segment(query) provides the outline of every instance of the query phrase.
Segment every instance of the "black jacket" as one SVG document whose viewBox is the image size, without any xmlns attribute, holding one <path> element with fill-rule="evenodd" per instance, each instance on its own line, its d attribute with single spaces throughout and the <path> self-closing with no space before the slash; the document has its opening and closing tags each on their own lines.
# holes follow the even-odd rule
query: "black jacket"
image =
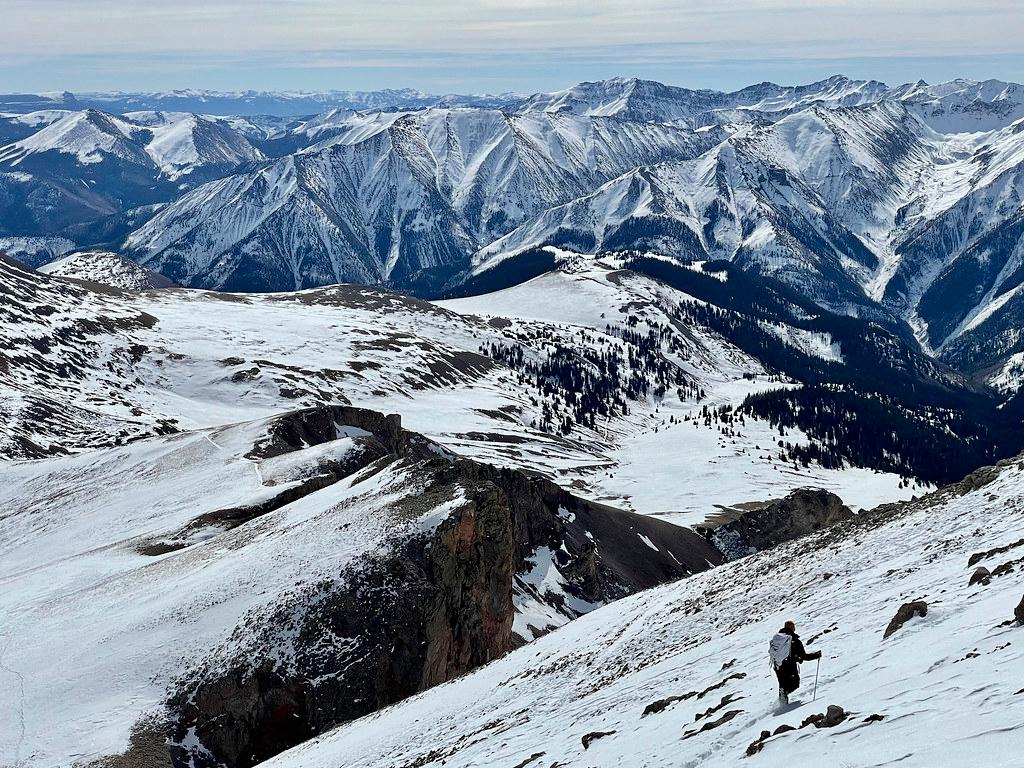
<svg viewBox="0 0 1024 768">
<path fill-rule="evenodd" d="M 787 660 L 792 662 L 799 663 L 809 660 L 819 659 L 821 656 L 821 651 L 808 653 L 804 647 L 799 637 L 795 632 L 783 628 L 779 632 L 791 636 L 792 642 L 790 656 Z"/>
</svg>

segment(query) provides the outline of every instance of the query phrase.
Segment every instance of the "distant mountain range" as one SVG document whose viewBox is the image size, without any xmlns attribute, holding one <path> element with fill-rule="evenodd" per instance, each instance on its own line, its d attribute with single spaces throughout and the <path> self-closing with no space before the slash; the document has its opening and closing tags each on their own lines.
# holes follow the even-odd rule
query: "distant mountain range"
<svg viewBox="0 0 1024 768">
<path fill-rule="evenodd" d="M 588 254 L 643 251 L 684 263 L 729 261 L 751 274 L 775 277 L 828 310 L 868 318 L 916 340 L 945 362 L 1007 390 L 1015 389 L 1024 354 L 1024 339 L 1016 329 L 1024 311 L 1024 206 L 1024 86 L 995 80 L 894 86 L 836 76 L 807 86 L 760 84 L 729 93 L 676 87 L 622 77 L 529 97 L 430 96 L 410 90 L 292 94 L 184 92 L 7 98 L 0 133 L 0 248 L 34 265 L 83 248 L 118 252 L 182 285 L 235 291 L 278 291 L 350 281 L 392 287 L 430 297 L 498 287 L 526 279 L 550 261 L 537 250 L 548 246 Z"/>
<path fill-rule="evenodd" d="M 135 111 L 181 111 L 223 116 L 241 115 L 246 116 L 265 115 L 286 117 L 305 116 L 337 108 L 370 110 L 420 109 L 433 106 L 472 106 L 496 108 L 519 103 L 524 97 L 517 94 L 485 95 L 427 94 L 417 90 L 405 88 L 370 91 L 340 90 L 320 92 L 226 91 L 190 89 L 161 92 L 129 93 L 118 92 L 29 94 L 0 94 L 0 112 L 23 114 L 39 110 L 58 109 L 76 110 L 96 109 L 116 114 Z"/>
</svg>

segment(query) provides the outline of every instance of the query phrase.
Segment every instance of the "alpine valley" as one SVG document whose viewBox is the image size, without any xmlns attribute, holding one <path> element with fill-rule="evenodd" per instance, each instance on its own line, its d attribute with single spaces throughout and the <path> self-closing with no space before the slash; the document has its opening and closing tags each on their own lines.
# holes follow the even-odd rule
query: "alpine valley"
<svg viewBox="0 0 1024 768">
<path fill-rule="evenodd" d="M 782 765 L 921 766 L 1020 766 L 1024 598 L 1024 86 L 992 80 L 892 85 L 837 76 L 803 86 L 762 83 L 725 94 L 621 77 L 542 94 L 432 95 L 414 91 L 92 93 L 0 96 L 0 765 L 4 768 L 348 768 Z M 825 651 L 817 700 L 773 710 L 776 682 L 763 661 L 768 637 L 795 614 L 807 628 L 806 644 Z"/>
</svg>

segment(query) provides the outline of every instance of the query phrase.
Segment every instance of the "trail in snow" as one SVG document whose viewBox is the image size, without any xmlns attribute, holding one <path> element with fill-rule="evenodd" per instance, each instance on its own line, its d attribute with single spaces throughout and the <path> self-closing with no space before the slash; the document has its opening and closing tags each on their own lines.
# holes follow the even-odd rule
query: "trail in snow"
<svg viewBox="0 0 1024 768">
<path fill-rule="evenodd" d="M 22 765 L 21 750 L 25 740 L 26 728 L 24 708 L 25 704 L 25 683 L 23 675 L 6 664 L 5 659 L 9 647 L 17 635 L 8 616 L 9 627 L 7 637 L 0 652 L 0 670 L 5 672 L 14 677 L 16 682 L 14 686 L 4 686 L 9 691 L 16 687 L 17 691 L 16 698 L 5 694 L 3 698 L 8 702 L 12 702 L 16 710 L 17 730 L 16 742 L 13 749 L 14 756 L 10 765 L 16 768 Z"/>
</svg>

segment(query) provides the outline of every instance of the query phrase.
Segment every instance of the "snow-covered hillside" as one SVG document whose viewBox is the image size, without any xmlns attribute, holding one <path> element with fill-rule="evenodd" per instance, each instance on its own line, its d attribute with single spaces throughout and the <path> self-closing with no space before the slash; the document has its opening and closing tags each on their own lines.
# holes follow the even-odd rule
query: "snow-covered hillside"
<svg viewBox="0 0 1024 768">
<path fill-rule="evenodd" d="M 15 365 L 0 374 L 6 418 L 0 430 L 6 455 L 37 456 L 176 429 L 207 428 L 268 415 L 302 405 L 339 402 L 402 413 L 407 425 L 464 456 L 541 473 L 594 499 L 696 525 L 723 506 L 778 497 L 794 486 L 809 484 L 834 489 L 848 503 L 861 508 L 911 492 L 897 476 L 848 467 L 835 471 L 781 460 L 775 447 L 779 431 L 757 418 L 728 428 L 701 415 L 707 409 L 738 406 L 747 394 L 787 385 L 714 331 L 696 326 L 680 328 L 672 313 L 686 296 L 651 279 L 581 260 L 577 266 L 489 296 L 433 305 L 366 288 L 346 285 L 291 295 L 241 296 L 174 290 L 109 295 L 7 266 L 4 278 L 17 301 L 7 306 L 9 328 L 19 328 L 19 340 L 10 339 Z M 527 378 L 527 363 L 549 360 L 560 347 L 588 355 L 622 355 L 621 369 L 600 385 L 610 410 L 590 412 L 568 402 L 572 392 Z M 649 352 L 640 344 L 645 333 L 665 328 L 669 335 Z M 573 422 L 567 431 L 542 423 L 546 414 Z M 804 343 L 801 330 L 779 327 L 781 333 L 797 346 Z M 500 351 L 521 349 L 525 360 L 508 365 Z M 628 394 L 635 381 L 645 381 L 646 393 Z M 793 429 L 786 439 L 799 443 L 809 439 Z M 657 377 L 666 377 L 667 389 L 656 397 Z M 593 364 L 583 357 L 572 364 L 584 372 Z"/>
<path fill-rule="evenodd" d="M 975 765 L 1009 768 L 1020 764 L 1024 657 L 1020 641 L 1023 590 L 1017 574 L 1024 551 L 1024 460 L 1013 460 L 999 470 L 984 470 L 967 482 L 910 504 L 885 507 L 813 536 L 605 607 L 470 675 L 334 731 L 267 763 L 275 768 L 385 768 L 397 765 L 465 767 L 485 765 L 636 766 Z M 807 647 L 824 651 L 814 699 L 815 662 L 804 663 L 799 701 L 782 710 L 775 709 L 776 681 L 768 667 L 767 642 L 786 619 L 794 619 Z M 886 629 L 902 604 L 925 602 L 926 616 L 915 616 L 888 637 Z M 844 713 L 816 726 L 807 721 L 832 706 Z M 991 574 L 971 585 L 976 567 Z"/>
<path fill-rule="evenodd" d="M 161 275 L 146 268 L 115 253 L 99 251 L 74 252 L 38 267 L 39 272 L 60 277 L 72 278 L 123 289 L 137 291 L 172 287 L 174 283 Z"/>
</svg>

